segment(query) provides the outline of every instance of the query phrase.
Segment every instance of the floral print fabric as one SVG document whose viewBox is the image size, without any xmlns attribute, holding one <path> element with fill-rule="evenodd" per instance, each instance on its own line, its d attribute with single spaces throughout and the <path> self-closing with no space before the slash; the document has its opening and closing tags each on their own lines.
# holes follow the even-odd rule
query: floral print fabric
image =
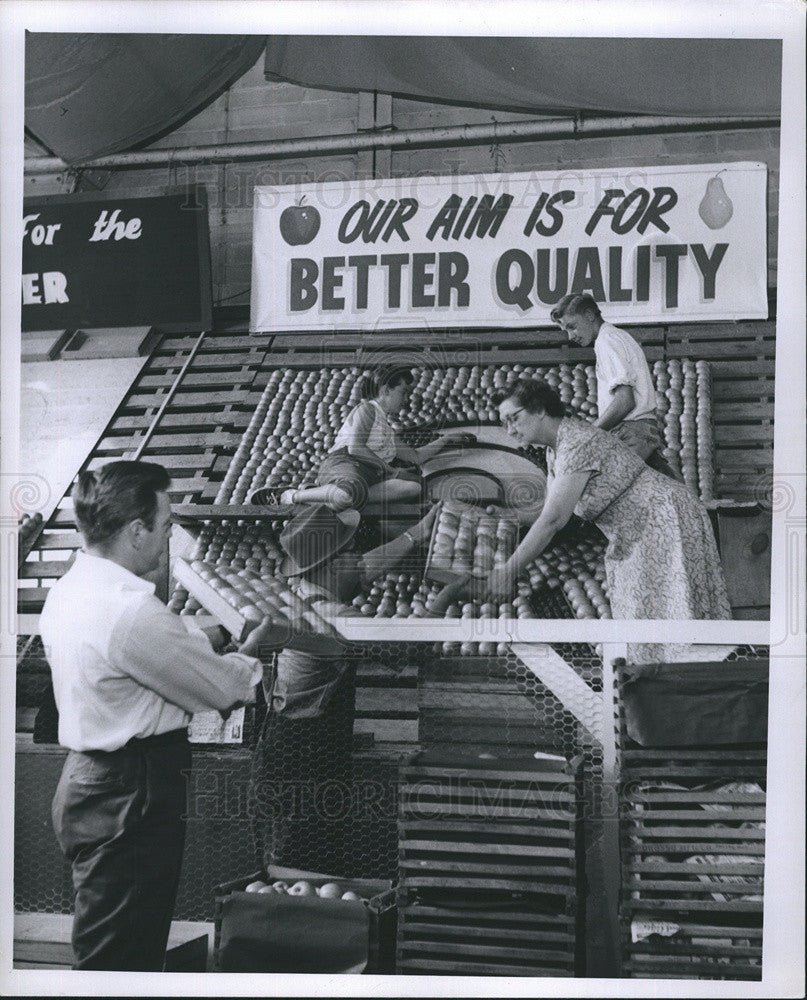
<svg viewBox="0 0 807 1000">
<path fill-rule="evenodd" d="M 725 583 L 709 515 L 701 503 L 684 486 L 653 470 L 613 435 L 574 417 L 561 420 L 555 455 L 548 454 L 549 468 L 554 474 L 588 472 L 592 473 L 574 512 L 581 518 L 595 522 L 610 542 L 605 554 L 605 567 L 611 593 L 610 598 L 614 619 L 729 619 L 731 614 Z M 634 662 L 657 658 L 662 649 L 632 650 L 640 655 Z"/>
</svg>

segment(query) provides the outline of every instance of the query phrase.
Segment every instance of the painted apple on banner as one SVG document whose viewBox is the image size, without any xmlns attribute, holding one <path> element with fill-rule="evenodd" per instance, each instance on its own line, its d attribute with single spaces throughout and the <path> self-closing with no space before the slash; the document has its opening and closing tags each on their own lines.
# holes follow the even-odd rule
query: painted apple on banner
<svg viewBox="0 0 807 1000">
<path fill-rule="evenodd" d="M 284 209 L 280 216 L 279 228 L 283 239 L 291 246 L 309 244 L 315 237 L 320 227 L 321 220 L 319 211 L 312 205 L 303 205 L 301 200 L 300 204 L 290 206 Z"/>
</svg>

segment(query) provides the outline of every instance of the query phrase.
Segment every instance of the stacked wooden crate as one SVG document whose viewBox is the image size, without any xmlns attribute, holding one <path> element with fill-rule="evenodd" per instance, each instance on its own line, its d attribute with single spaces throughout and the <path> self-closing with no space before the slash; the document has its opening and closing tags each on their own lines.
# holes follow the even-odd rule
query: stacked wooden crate
<svg viewBox="0 0 807 1000">
<path fill-rule="evenodd" d="M 580 932 L 583 908 L 580 870 L 580 761 L 552 755 L 511 759 L 450 756 L 431 752 L 417 754 L 401 764 L 399 791 L 399 849 L 397 969 L 398 973 L 521 976 L 571 976 L 580 973 Z"/>
<path fill-rule="evenodd" d="M 761 979 L 764 865 L 766 748 L 734 748 L 710 749 L 633 749 L 623 752 L 621 806 L 623 884 L 621 923 L 625 973 L 631 977 Z"/>
</svg>

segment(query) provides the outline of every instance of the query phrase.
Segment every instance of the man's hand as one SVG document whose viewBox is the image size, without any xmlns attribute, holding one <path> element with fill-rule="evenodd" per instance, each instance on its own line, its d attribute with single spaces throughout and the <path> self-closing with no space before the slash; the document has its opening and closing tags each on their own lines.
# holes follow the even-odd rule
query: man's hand
<svg viewBox="0 0 807 1000">
<path fill-rule="evenodd" d="M 283 647 L 284 641 L 287 637 L 286 629 L 273 623 L 270 618 L 266 618 L 255 627 L 239 648 L 239 652 L 263 660 L 276 650 Z"/>
</svg>

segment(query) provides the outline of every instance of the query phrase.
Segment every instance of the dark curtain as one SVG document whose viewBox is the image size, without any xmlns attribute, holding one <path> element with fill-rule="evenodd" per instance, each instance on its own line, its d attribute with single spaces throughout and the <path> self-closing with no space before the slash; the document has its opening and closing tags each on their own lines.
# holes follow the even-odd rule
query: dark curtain
<svg viewBox="0 0 807 1000">
<path fill-rule="evenodd" d="M 45 147 L 71 164 L 143 145 L 205 107 L 258 60 L 265 43 L 265 36 L 221 35 L 28 33 L 26 38 L 25 65 L 26 127 Z"/>
<path fill-rule="evenodd" d="M 311 87 L 385 92 L 404 97 L 539 114 L 603 113 L 702 116 L 779 115 L 781 82 L 781 44 L 780 40 L 474 37 L 269 36 L 264 64 L 267 77 Z"/>
</svg>

